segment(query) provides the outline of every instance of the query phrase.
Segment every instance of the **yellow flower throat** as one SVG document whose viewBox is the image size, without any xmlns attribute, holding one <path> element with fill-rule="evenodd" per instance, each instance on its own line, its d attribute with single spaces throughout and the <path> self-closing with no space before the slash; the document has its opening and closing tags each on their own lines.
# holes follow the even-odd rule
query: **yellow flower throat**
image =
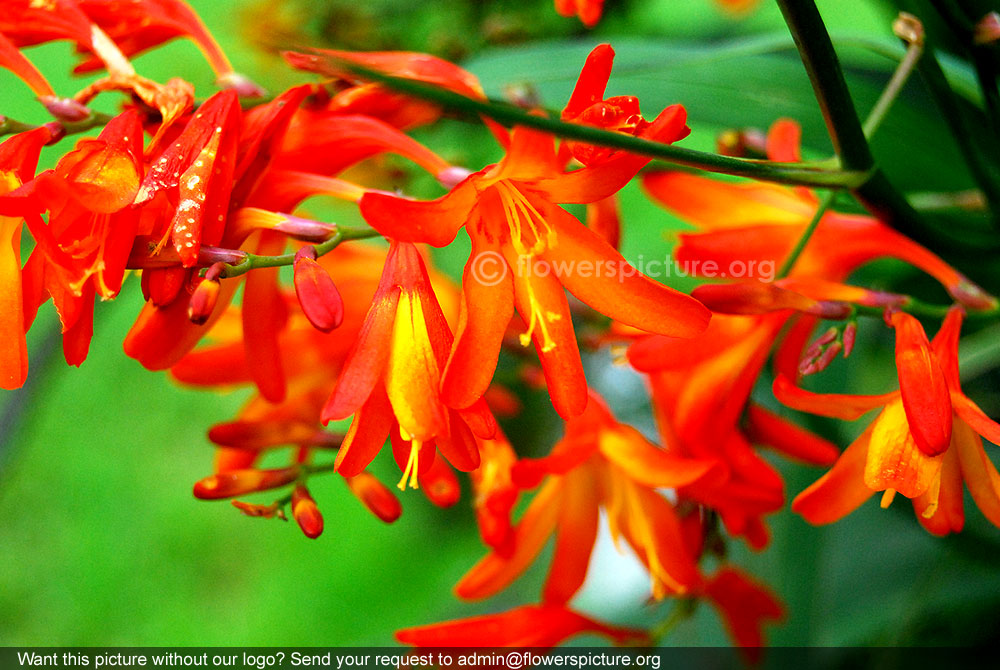
<svg viewBox="0 0 1000 670">
<path fill-rule="evenodd" d="M 528 346 L 537 327 L 541 336 L 541 352 L 549 352 L 557 346 L 550 333 L 549 324 L 562 318 L 560 314 L 543 309 L 532 285 L 531 278 L 538 264 L 546 261 L 535 260 L 541 253 L 556 246 L 557 238 L 555 230 L 547 223 L 542 215 L 517 187 L 505 180 L 500 180 L 495 185 L 509 229 L 511 244 L 518 255 L 518 262 L 528 301 L 528 330 L 519 336 L 521 346 Z M 546 274 L 552 270 L 546 266 Z"/>
</svg>

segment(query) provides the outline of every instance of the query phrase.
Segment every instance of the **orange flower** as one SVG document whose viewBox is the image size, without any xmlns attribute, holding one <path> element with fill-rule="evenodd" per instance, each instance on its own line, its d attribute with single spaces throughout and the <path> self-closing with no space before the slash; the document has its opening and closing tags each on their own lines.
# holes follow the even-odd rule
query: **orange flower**
<svg viewBox="0 0 1000 670">
<path fill-rule="evenodd" d="M 407 480 L 416 489 L 418 476 L 430 471 L 436 446 L 452 465 L 465 472 L 479 467 L 480 458 L 473 432 L 486 439 L 496 432 L 496 423 L 481 399 L 467 410 L 461 412 L 445 407 L 439 393 L 441 373 L 452 344 L 452 335 L 433 290 L 422 259 L 414 246 L 404 242 L 393 242 L 386 260 L 381 281 L 357 342 L 347 360 L 339 380 L 322 413 L 323 422 L 356 415 L 337 457 L 337 471 L 346 476 L 356 475 L 369 464 L 391 435 L 394 453 L 403 472 L 399 487 L 404 488 Z"/>
<path fill-rule="evenodd" d="M 610 626 L 575 612 L 562 605 L 542 604 L 521 606 L 507 612 L 433 624 L 397 631 L 396 638 L 399 642 L 421 648 L 448 647 L 525 647 L 548 648 L 554 647 L 575 636 L 585 634 L 600 635 L 619 645 L 648 643 L 648 636 L 644 631 Z"/>
<path fill-rule="evenodd" d="M 126 264 L 138 227 L 138 214 L 129 208 L 142 176 L 142 131 L 136 111 L 126 111 L 109 122 L 97 138 L 79 140 L 75 149 L 61 158 L 54 169 L 42 173 L 15 193 L 4 198 L 4 207 L 18 208 L 27 219 L 37 244 L 24 269 L 24 320 L 26 327 L 32 323 L 39 305 L 51 297 L 61 319 L 65 359 L 72 365 L 80 365 L 86 357 L 91 339 L 95 295 L 108 299 L 115 297 L 121 288 Z M 48 225 L 42 224 L 40 214 L 48 209 Z"/>
<path fill-rule="evenodd" d="M 605 510 L 613 536 L 624 539 L 650 572 L 654 597 L 662 598 L 668 594 L 687 593 L 699 586 L 700 576 L 690 547 L 685 546 L 681 525 L 672 504 L 656 489 L 681 487 L 706 477 L 715 465 L 715 460 L 683 458 L 671 455 L 648 441 L 637 430 L 617 422 L 600 400 L 592 395 L 584 414 L 566 422 L 566 434 L 546 458 L 520 460 L 512 470 L 513 481 L 523 489 L 542 485 L 513 531 L 513 552 L 495 549 L 468 572 L 454 588 L 459 598 L 482 599 L 503 590 L 530 566 L 552 535 L 556 536 L 555 554 L 543 594 L 544 603 L 566 604 L 583 583 L 597 533 L 601 508 Z"/>
<path fill-rule="evenodd" d="M 740 268 L 748 279 L 771 280 L 776 269 L 789 254 L 805 230 L 818 206 L 818 198 L 808 189 L 765 183 L 732 183 L 680 172 L 651 172 L 644 175 L 643 185 L 656 201 L 698 228 L 700 232 L 682 233 L 674 258 L 697 274 L 710 261 L 720 268 Z M 957 301 L 971 308 L 993 307 L 996 300 L 931 252 L 872 217 L 828 211 L 823 217 L 795 265 L 791 276 L 818 278 L 834 282 L 842 281 L 859 266 L 877 258 L 897 258 L 918 267 L 937 279 Z M 799 127 L 794 121 L 780 120 L 773 125 L 768 135 L 768 155 L 771 160 L 790 162 L 799 160 Z"/>
<path fill-rule="evenodd" d="M 0 388 L 9 390 L 21 387 L 26 379 L 28 367 L 28 356 L 25 335 L 27 326 L 23 301 L 21 257 L 22 216 L 0 214 L 0 316 Z M 35 130 L 17 135 L 0 144 L 0 198 L 33 178 L 41 148 L 50 138 L 49 131 L 43 127 Z"/>
<path fill-rule="evenodd" d="M 976 404 L 963 394 L 959 384 L 957 348 L 962 319 L 962 309 L 953 307 L 932 343 L 928 343 L 920 323 L 900 311 L 891 316 L 896 332 L 896 357 L 901 389 L 890 393 L 874 396 L 815 394 L 796 387 L 785 375 L 775 379 L 774 391 L 779 400 L 796 409 L 831 417 L 852 420 L 880 406 L 883 410 L 867 429 L 845 450 L 831 470 L 793 500 L 793 509 L 815 524 L 831 523 L 850 513 L 877 491 L 884 491 L 882 507 L 889 505 L 896 492 L 912 499 L 921 524 L 930 532 L 941 535 L 961 530 L 964 522 L 962 484 L 963 480 L 983 514 L 994 524 L 1000 526 L 1000 476 L 984 452 L 981 437 L 1000 444 L 1000 426 L 985 415 Z"/>
<path fill-rule="evenodd" d="M 762 548 L 769 539 L 761 516 L 779 509 L 784 502 L 783 483 L 778 472 L 754 451 L 751 444 L 766 445 L 804 462 L 830 464 L 838 454 L 834 445 L 749 402 L 750 395 L 787 316 L 781 313 L 756 316 L 715 315 L 705 334 L 693 342 L 658 336 L 637 339 L 628 349 L 628 360 L 637 370 L 649 375 L 654 413 L 663 443 L 677 456 L 718 459 L 724 464 L 727 477 L 700 481 L 678 490 L 680 498 L 694 501 L 715 509 L 731 534 L 745 536 L 752 546 Z"/>
<path fill-rule="evenodd" d="M 442 392 L 447 405 L 463 409 L 482 396 L 493 375 L 503 335 L 515 306 L 528 326 L 521 343 L 535 342 L 554 405 L 563 417 L 577 416 L 587 404 L 586 385 L 564 288 L 595 309 L 619 321 L 644 330 L 688 338 L 705 329 L 709 314 L 698 302 L 640 274 L 600 236 L 587 228 L 555 203 L 591 203 L 610 197 L 627 183 L 650 159 L 620 152 L 580 170 L 568 173 L 559 167 L 553 137 L 522 127 L 514 129 L 506 157 L 498 164 L 471 175 L 440 200 L 422 203 L 390 195 L 367 193 L 360 201 L 362 215 L 382 234 L 404 241 L 448 245 L 463 225 L 472 239 L 472 253 L 463 278 L 463 306 L 454 349 L 444 372 Z M 664 112 L 642 134 L 648 139 L 670 143 L 687 135 L 684 109 L 675 105 Z"/>
</svg>

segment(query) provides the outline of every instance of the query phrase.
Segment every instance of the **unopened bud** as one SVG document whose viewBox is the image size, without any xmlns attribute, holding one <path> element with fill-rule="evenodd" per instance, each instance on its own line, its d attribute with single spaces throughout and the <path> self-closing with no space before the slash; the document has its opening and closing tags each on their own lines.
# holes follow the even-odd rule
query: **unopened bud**
<svg viewBox="0 0 1000 670">
<path fill-rule="evenodd" d="M 172 303 L 178 296 L 185 284 L 189 273 L 181 267 L 168 267 L 144 270 L 142 276 L 144 295 L 157 307 L 164 307 Z"/>
<path fill-rule="evenodd" d="M 293 491 L 291 501 L 292 515 L 304 534 L 308 537 L 314 539 L 321 535 L 324 527 L 324 521 L 318 507 L 306 488 L 298 484 Z"/>
<path fill-rule="evenodd" d="M 330 332 L 342 323 L 344 315 L 344 306 L 342 298 L 332 279 L 322 266 L 303 252 L 312 247 L 306 247 L 297 254 L 294 266 L 294 285 L 297 298 L 304 314 L 314 327 L 323 332 Z"/>
<path fill-rule="evenodd" d="M 853 350 L 855 344 L 858 325 L 856 321 L 850 321 L 845 327 L 843 333 L 843 354 L 844 358 L 849 357 Z"/>
<path fill-rule="evenodd" d="M 282 221 L 273 226 L 274 230 L 299 240 L 309 242 L 322 242 L 331 238 L 338 231 L 334 223 L 322 222 L 290 215 L 282 214 Z"/>
<path fill-rule="evenodd" d="M 374 514 L 384 522 L 391 523 L 397 520 L 402 512 L 401 504 L 391 490 L 380 482 L 368 472 L 363 472 L 355 477 L 344 478 L 353 494 Z"/>
<path fill-rule="evenodd" d="M 426 496 L 434 505 L 444 508 L 449 507 L 457 503 L 460 497 L 460 487 L 456 475 L 441 457 L 435 459 L 430 469 L 419 475 L 420 486 Z"/>
<path fill-rule="evenodd" d="M 198 259 L 198 264 L 204 266 L 212 265 L 216 263 L 235 264 L 241 263 L 247 259 L 247 255 L 245 251 L 231 249 L 227 249 L 205 245 L 202 245 L 199 250 Z"/>
<path fill-rule="evenodd" d="M 287 521 L 285 514 L 277 502 L 267 505 L 263 505 L 234 500 L 230 503 L 245 515 L 250 517 L 273 518 L 278 518 Z"/>
<path fill-rule="evenodd" d="M 228 498 L 246 494 L 281 487 L 294 481 L 300 476 L 300 469 L 297 465 L 285 468 L 268 470 L 247 469 L 216 473 L 196 482 L 193 489 L 195 497 L 206 500 Z"/>
<path fill-rule="evenodd" d="M 190 298 L 188 308 L 188 317 L 191 322 L 200 325 L 206 323 L 214 310 L 220 293 L 220 285 L 219 278 L 226 267 L 221 263 L 215 263 L 207 270 L 205 275 L 195 289 Z"/>
<path fill-rule="evenodd" d="M 92 112 L 86 106 L 71 98 L 61 98 L 53 96 L 43 96 L 38 99 L 50 114 L 59 121 L 68 122 L 79 122 L 91 116 Z"/>
<path fill-rule="evenodd" d="M 905 12 L 900 12 L 892 27 L 894 34 L 907 43 L 915 45 L 922 46 L 924 42 L 924 29 L 921 20 L 912 14 Z"/>
</svg>

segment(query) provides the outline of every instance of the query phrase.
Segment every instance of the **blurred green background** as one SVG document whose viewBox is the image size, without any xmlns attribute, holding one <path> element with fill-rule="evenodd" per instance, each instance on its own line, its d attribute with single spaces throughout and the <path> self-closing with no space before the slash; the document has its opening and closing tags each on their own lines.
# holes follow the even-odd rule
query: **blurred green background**
<svg viewBox="0 0 1000 670">
<path fill-rule="evenodd" d="M 548 565 L 544 557 L 515 587 L 486 603 L 461 604 L 449 588 L 481 554 L 466 486 L 462 503 L 440 511 L 415 492 L 403 495 L 404 516 L 391 527 L 374 520 L 334 477 L 310 483 L 326 518 L 326 532 L 310 542 L 292 524 L 243 518 L 226 503 L 201 503 L 191 496 L 191 483 L 210 472 L 212 452 L 205 430 L 234 415 L 247 393 L 211 394 L 181 388 L 122 355 L 121 342 L 140 305 L 138 282 L 130 281 L 117 302 L 99 305 L 90 357 L 79 371 L 62 362 L 55 314 L 46 305 L 30 337 L 32 369 L 26 388 L 0 396 L 0 641 L 9 645 L 370 645 L 389 644 L 396 628 L 504 609 L 534 598 Z M 608 0 L 606 18 L 593 33 L 555 14 L 549 2 L 436 0 L 423 3 L 286 0 L 237 3 L 197 0 L 193 3 L 238 68 L 274 91 L 304 78 L 287 70 L 272 50 L 311 44 L 347 48 L 428 50 L 462 62 L 481 78 L 491 96 L 529 82 L 549 109 L 562 107 L 590 47 L 611 40 L 619 55 L 609 94 L 638 94 L 648 117 L 674 101 L 687 105 L 694 133 L 685 145 L 711 150 L 716 132 L 735 125 L 764 128 L 781 115 L 800 119 L 808 152 L 821 157 L 830 150 L 812 94 L 775 6 L 767 2 L 746 18 L 726 15 L 710 0 Z M 777 645 L 974 644 L 1000 637 L 1000 535 L 967 500 L 967 529 L 961 536 L 936 540 L 922 531 L 902 498 L 884 512 L 874 500 L 836 526 L 816 529 L 786 511 L 772 517 L 773 543 L 758 555 L 736 542 L 730 546 L 736 562 L 773 587 L 789 608 L 786 622 L 767 631 Z M 918 82 L 911 84 L 879 134 L 874 149 L 896 183 L 908 190 L 952 190 L 971 186 L 952 142 Z M 862 112 L 872 105 L 901 51 L 888 30 L 896 8 L 870 0 L 825 0 L 819 4 L 850 68 L 850 83 Z M 671 606 L 642 606 L 648 583 L 633 557 L 619 555 L 603 535 L 577 608 L 625 624 L 647 625 L 666 616 Z M 822 383 L 831 389 L 877 393 L 895 384 L 887 334 L 878 326 L 865 324 L 857 354 L 826 372 Z M 623 194 L 625 256 L 662 259 L 671 246 L 666 232 L 683 226 L 645 200 L 634 183 Z M 622 417 L 652 435 L 647 401 L 639 377 L 599 355 L 587 360 L 589 378 Z M 483 129 L 448 120 L 417 135 L 450 160 L 476 170 L 500 155 Z M 176 42 L 137 59 L 139 73 L 159 80 L 182 75 L 210 94 L 213 77 L 192 43 Z M 993 417 L 1000 412 L 994 368 L 999 330 L 975 333 L 969 352 L 978 358 L 967 389 Z M 554 416 L 545 399 L 530 396 L 525 418 L 505 426 L 515 447 L 536 453 L 552 444 Z M 728 644 L 716 615 L 703 606 L 664 642 L 681 645 Z M 894 263 L 880 263 L 859 279 L 882 289 L 895 287 L 941 299 L 928 281 Z M 29 52 L 61 93 L 80 86 L 65 74 L 72 61 L 69 46 L 55 43 Z M 4 114 L 26 121 L 44 121 L 15 79 L 0 71 Z M 998 268 L 966 247 L 950 245 L 946 253 L 960 268 L 995 291 Z M 819 476 L 821 471 L 777 461 L 786 476 L 789 498 Z M 860 427 L 812 420 L 811 425 L 845 445 Z M 975 102 L 972 73 L 957 63 L 948 70 L 956 86 Z M 314 202 L 312 209 L 343 220 L 357 215 L 347 208 Z M 454 274 L 466 257 L 453 247 L 437 257 Z M 414 192 L 433 192 L 429 179 L 416 178 Z M 393 481 L 392 465 L 381 461 L 378 472 Z M 65 145 L 46 151 L 49 166 Z"/>
</svg>

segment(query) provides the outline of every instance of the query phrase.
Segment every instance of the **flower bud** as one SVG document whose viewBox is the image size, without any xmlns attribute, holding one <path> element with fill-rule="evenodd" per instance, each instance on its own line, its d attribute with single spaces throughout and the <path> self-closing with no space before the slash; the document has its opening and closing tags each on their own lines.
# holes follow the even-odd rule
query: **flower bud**
<svg viewBox="0 0 1000 670">
<path fill-rule="evenodd" d="M 279 504 L 275 502 L 270 505 L 263 505 L 234 500 L 230 503 L 245 515 L 250 517 L 271 518 L 279 518 L 287 522 L 287 518 L 284 513 Z"/>
<path fill-rule="evenodd" d="M 144 293 L 155 307 L 164 307 L 171 304 L 178 296 L 186 283 L 188 272 L 180 267 L 145 269 L 142 274 L 143 279 Z"/>
<path fill-rule="evenodd" d="M 196 482 L 193 488 L 194 497 L 205 500 L 222 499 L 280 487 L 295 481 L 300 476 L 300 469 L 298 465 L 285 468 L 268 470 L 247 469 L 216 473 Z"/>
<path fill-rule="evenodd" d="M 225 264 L 218 262 L 208 268 L 204 277 L 196 287 L 189 301 L 188 314 L 189 320 L 198 325 L 202 325 L 208 320 L 215 308 L 220 290 L 219 278 L 225 270 Z"/>
<path fill-rule="evenodd" d="M 93 113 L 86 106 L 71 98 L 61 98 L 53 96 L 43 96 L 38 99 L 50 114 L 59 121 L 70 122 L 78 122 L 88 118 Z"/>
<path fill-rule="evenodd" d="M 384 522 L 391 523 L 397 520 L 402 512 L 401 505 L 395 495 L 384 485 L 368 472 L 363 472 L 357 476 L 345 478 L 347 484 L 353 494 L 374 514 Z"/>
<path fill-rule="evenodd" d="M 304 534 L 308 537 L 314 539 L 322 534 L 324 523 L 323 518 L 315 502 L 305 487 L 298 484 L 293 491 L 291 499 L 292 514 Z"/>
<path fill-rule="evenodd" d="M 296 239 L 308 242 L 323 242 L 330 239 L 337 231 L 337 226 L 332 223 L 316 221 L 286 214 L 274 214 L 282 219 L 273 226 L 274 230 Z"/>
<path fill-rule="evenodd" d="M 994 43 L 1000 40 L 1000 15 L 995 11 L 991 11 L 982 18 L 974 27 L 973 40 L 974 44 L 981 45 Z"/>
<path fill-rule="evenodd" d="M 306 317 L 315 328 L 323 332 L 330 332 L 342 323 L 344 315 L 344 305 L 340 294 L 326 270 L 314 260 L 299 252 L 294 264 L 294 283 L 296 295 Z"/>
<path fill-rule="evenodd" d="M 420 486 L 427 498 L 435 505 L 442 508 L 449 507 L 457 503 L 460 497 L 460 488 L 458 480 L 454 472 L 443 458 L 435 458 L 430 469 L 418 476 Z"/>
</svg>

